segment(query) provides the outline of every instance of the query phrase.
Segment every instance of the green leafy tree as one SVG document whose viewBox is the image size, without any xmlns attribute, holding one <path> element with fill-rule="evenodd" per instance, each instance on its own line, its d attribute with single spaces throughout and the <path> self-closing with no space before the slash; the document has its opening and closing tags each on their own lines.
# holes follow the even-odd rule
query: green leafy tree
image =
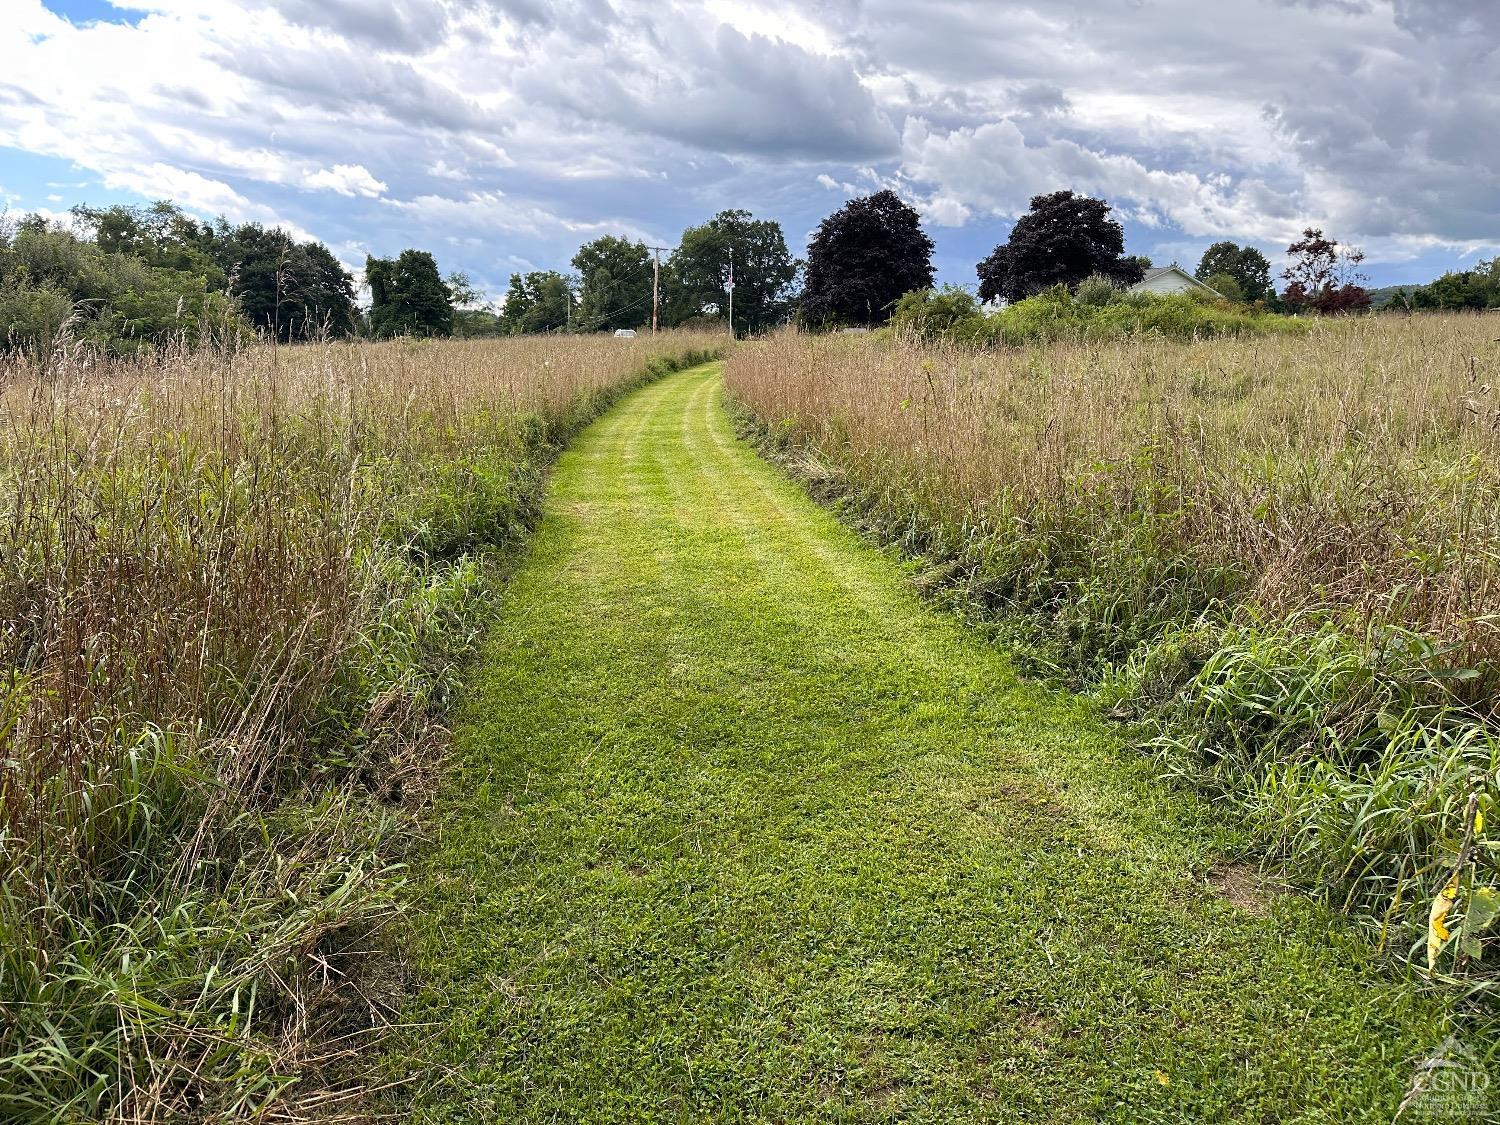
<svg viewBox="0 0 1500 1125">
<path fill-rule="evenodd" d="M 1221 271 L 1200 278 L 1206 285 L 1215 290 L 1228 300 L 1237 303 L 1243 303 L 1247 300 L 1245 292 L 1239 279 L 1234 275 L 1226 271 Z"/>
<path fill-rule="evenodd" d="M 138 259 L 151 266 L 204 277 L 207 287 L 226 290 L 239 304 L 253 328 L 284 341 L 325 335 L 344 336 L 356 331 L 357 321 L 353 279 L 333 254 L 319 242 L 298 243 L 288 232 L 251 223 L 232 228 L 222 218 L 216 225 L 198 221 L 167 201 L 143 207 L 116 205 L 107 208 L 73 207 L 72 215 L 90 232 L 101 250 Z"/>
<path fill-rule="evenodd" d="M 1234 300 L 1252 301 L 1269 299 L 1272 293 L 1269 262 L 1259 250 L 1250 246 L 1241 246 L 1231 241 L 1221 241 L 1210 246 L 1203 255 L 1195 270 L 1195 278 L 1222 292 L 1226 291 L 1210 279 L 1225 275 L 1233 280 L 1239 292 L 1238 296 L 1225 295 Z"/>
<path fill-rule="evenodd" d="M 1409 301 L 1413 308 L 1451 310 L 1476 310 L 1500 308 L 1500 257 L 1489 261 L 1480 262 L 1471 270 L 1448 272 L 1426 286 L 1417 289 L 1410 294 Z"/>
<path fill-rule="evenodd" d="M 556 271 L 535 271 L 512 275 L 500 316 L 504 331 L 508 334 L 527 334 L 557 332 L 567 328 L 572 318 L 574 299 L 572 281 Z"/>
<path fill-rule="evenodd" d="M 203 277 L 208 288 L 226 290 L 237 301 L 253 328 L 284 341 L 326 335 L 345 336 L 358 329 L 353 279 L 333 254 L 317 241 L 299 243 L 285 231 L 248 223 L 232 229 L 222 218 L 216 225 L 198 221 L 167 201 L 141 207 L 117 205 L 106 208 L 74 207 L 74 219 L 91 232 L 100 250 L 137 259 L 151 266 Z"/>
<path fill-rule="evenodd" d="M 921 228 L 919 215 L 892 191 L 884 190 L 865 198 L 852 200 L 821 223 L 810 244 L 799 314 L 810 324 L 874 325 L 886 322 L 898 300 L 906 293 L 932 288 L 934 277 L 931 261 L 933 242 Z"/>
<path fill-rule="evenodd" d="M 454 308 L 453 335 L 464 338 L 491 337 L 504 334 L 504 325 L 490 302 L 486 301 L 484 292 L 475 285 L 466 273 L 457 270 L 446 279 Z"/>
<path fill-rule="evenodd" d="M 345 336 L 358 330 L 353 278 L 326 246 L 316 242 L 299 243 L 286 231 L 250 223 L 231 229 L 224 225 L 216 232 L 212 244 L 214 255 L 228 278 L 229 289 L 254 328 L 283 342 L 326 335 Z"/>
<path fill-rule="evenodd" d="M 746 210 L 726 210 L 700 226 L 687 228 L 669 260 L 664 283 L 667 294 L 666 324 L 677 325 L 705 315 L 705 309 L 713 307 L 715 317 L 725 314 L 728 304 L 729 263 L 732 254 L 734 287 L 733 302 L 736 331 L 759 333 L 784 319 L 793 304 L 792 289 L 799 265 L 788 250 L 780 224 L 771 220 L 757 220 Z"/>
<path fill-rule="evenodd" d="M 403 335 L 423 337 L 452 335 L 454 320 L 453 292 L 442 278 L 432 253 L 407 248 L 395 259 L 366 258 L 366 279 L 371 291 L 370 327 L 372 335 L 381 338 Z"/>
<path fill-rule="evenodd" d="M 86 205 L 76 206 L 70 210 L 80 228 L 91 233 L 94 241 L 102 252 L 138 258 L 151 266 L 204 276 L 210 288 L 223 289 L 226 279 L 215 254 L 216 230 L 211 224 L 197 220 L 169 201 L 159 201 L 148 206 L 113 205 L 107 208 L 92 208 Z"/>
<path fill-rule="evenodd" d="M 607 235 L 584 244 L 570 262 L 579 275 L 579 308 L 574 330 L 588 332 L 638 328 L 650 323 L 653 267 L 645 244 Z"/>
<path fill-rule="evenodd" d="M 1102 200 L 1064 190 L 1031 198 L 1029 211 L 1016 222 L 1007 241 L 977 265 L 980 300 L 1018 301 L 1060 284 L 1073 288 L 1090 276 L 1101 275 L 1123 285 L 1140 281 L 1144 269 L 1136 258 L 1123 256 L 1124 236 L 1122 225 L 1109 217 L 1110 205 Z"/>
<path fill-rule="evenodd" d="M 475 285 L 467 274 L 461 271 L 455 271 L 444 280 L 449 290 L 451 302 L 456 309 L 477 308 L 484 304 L 484 294 Z"/>
<path fill-rule="evenodd" d="M 243 327 L 227 296 L 213 288 L 211 276 L 153 263 L 151 247 L 141 247 L 141 254 L 102 249 L 97 241 L 58 227 L 37 216 L 28 216 L 10 231 L 0 233 L 0 347 L 17 347 L 46 352 L 66 325 L 69 336 L 114 352 L 132 352 L 178 340 L 194 345 L 238 335 Z"/>
</svg>

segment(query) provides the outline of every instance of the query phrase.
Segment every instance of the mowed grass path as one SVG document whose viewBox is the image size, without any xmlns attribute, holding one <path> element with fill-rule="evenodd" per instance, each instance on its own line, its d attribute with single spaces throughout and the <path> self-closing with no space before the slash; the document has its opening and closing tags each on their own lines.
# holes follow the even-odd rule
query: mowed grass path
<svg viewBox="0 0 1500 1125">
<path fill-rule="evenodd" d="M 439 840 L 417 875 L 429 912 L 419 928 L 411 1031 L 387 1062 L 408 1080 L 392 1094 L 424 1121 L 1390 1121 L 1412 1073 L 1410 1059 L 1442 1041 L 1441 1009 L 1368 968 L 1364 950 L 1295 897 L 1243 910 L 1209 888 L 1199 806 L 1167 793 L 1080 701 L 1019 681 L 1005 655 L 913 596 L 898 565 L 866 547 L 733 436 L 716 367 L 700 367 L 643 389 L 590 429 L 558 465 L 545 518 L 479 666 L 436 817 Z"/>
</svg>

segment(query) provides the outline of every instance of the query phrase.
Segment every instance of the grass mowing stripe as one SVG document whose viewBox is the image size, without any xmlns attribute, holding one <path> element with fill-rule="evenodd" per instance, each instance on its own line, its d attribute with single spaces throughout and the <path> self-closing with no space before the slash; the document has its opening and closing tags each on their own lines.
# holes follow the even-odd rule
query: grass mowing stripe
<svg viewBox="0 0 1500 1125">
<path fill-rule="evenodd" d="M 394 1048 L 386 1065 L 405 1080 L 401 1106 L 425 1121 L 834 1121 L 1227 1120 L 1389 1121 L 1411 1076 L 1410 1059 L 1442 1041 L 1445 1007 L 1378 973 L 1361 943 L 1300 898 L 1240 910 L 1207 889 L 1212 811 L 1157 784 L 1079 701 L 1018 680 L 1005 656 L 914 597 L 897 566 L 866 548 L 731 435 L 713 366 L 676 375 L 630 396 L 561 458 L 532 554 L 511 585 L 457 733 L 454 769 L 434 815 L 441 837 L 418 874 L 429 906 L 414 953 L 420 989 L 408 1013 L 422 1031 Z"/>
</svg>

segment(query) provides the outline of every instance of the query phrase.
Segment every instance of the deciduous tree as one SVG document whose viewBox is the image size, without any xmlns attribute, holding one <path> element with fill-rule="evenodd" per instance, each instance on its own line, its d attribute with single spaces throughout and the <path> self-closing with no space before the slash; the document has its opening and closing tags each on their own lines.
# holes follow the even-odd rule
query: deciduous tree
<svg viewBox="0 0 1500 1125">
<path fill-rule="evenodd" d="M 1205 251 L 1195 271 L 1195 277 L 1235 300 L 1251 301 L 1268 299 L 1271 295 L 1270 263 L 1258 249 L 1250 246 L 1242 246 L 1227 240 L 1213 244 Z M 1238 296 L 1228 292 L 1212 279 L 1221 275 L 1230 277 L 1238 289 Z"/>
<path fill-rule="evenodd" d="M 805 322 L 818 325 L 834 324 L 871 325 L 886 322 L 897 300 L 910 291 L 931 289 L 934 277 L 931 261 L 933 242 L 921 228 L 919 214 L 888 189 L 865 198 L 852 200 L 821 223 L 810 244 L 800 311 Z"/>
<path fill-rule="evenodd" d="M 504 331 L 508 334 L 529 334 L 561 331 L 569 325 L 574 297 L 571 280 L 556 271 L 537 271 L 512 275 L 500 316 Z"/>
<path fill-rule="evenodd" d="M 1281 276 L 1288 283 L 1281 296 L 1286 307 L 1295 312 L 1305 310 L 1328 314 L 1362 311 L 1370 307 L 1370 296 L 1360 283 L 1366 278 L 1358 269 L 1364 258 L 1363 252 L 1325 237 L 1320 228 L 1306 228 L 1301 239 L 1292 243 L 1287 250 L 1290 261 Z"/>
<path fill-rule="evenodd" d="M 285 341 L 305 339 L 321 335 L 345 336 L 355 331 L 357 322 L 353 279 L 327 248 L 318 242 L 298 243 L 287 231 L 251 223 L 231 229 L 225 224 L 215 231 L 211 244 L 212 254 L 227 278 L 229 290 L 254 328 Z"/>
<path fill-rule="evenodd" d="M 790 309 L 798 265 L 788 249 L 779 222 L 754 219 L 748 211 L 728 209 L 701 226 L 687 228 L 669 260 L 668 323 L 675 324 L 704 315 L 705 306 L 717 306 L 716 315 L 723 315 L 727 300 L 728 268 L 731 252 L 733 256 L 735 330 L 758 333 L 780 321 Z"/>
<path fill-rule="evenodd" d="M 366 277 L 372 296 L 370 316 L 372 334 L 378 337 L 404 335 L 421 336 L 446 336 L 452 333 L 454 314 L 451 289 L 443 281 L 432 253 L 407 248 L 395 260 L 367 258 Z"/>
<path fill-rule="evenodd" d="M 1096 273 L 1120 284 L 1132 284 L 1143 277 L 1143 267 L 1136 259 L 1123 256 L 1124 236 L 1122 225 L 1109 218 L 1110 206 L 1104 201 L 1064 190 L 1031 198 L 1029 211 L 1016 222 L 1006 243 L 998 247 L 978 267 L 980 299 L 1018 301 L 1060 283 L 1073 287 Z"/>
<path fill-rule="evenodd" d="M 578 321 L 574 326 L 576 330 L 589 332 L 639 328 L 649 322 L 651 312 L 652 264 L 644 243 L 606 235 L 587 243 L 578 250 L 571 263 L 580 278 Z"/>
<path fill-rule="evenodd" d="M 1226 271 L 1220 271 L 1198 278 L 1231 302 L 1242 303 L 1247 300 L 1246 294 L 1239 279 L 1234 275 Z"/>
<path fill-rule="evenodd" d="M 205 265 L 206 273 L 151 263 L 152 247 L 141 247 L 142 253 L 103 250 L 97 242 L 33 214 L 11 227 L 0 223 L 0 350 L 17 346 L 47 354 L 65 323 L 68 336 L 114 352 L 135 352 L 177 339 L 197 344 L 235 339 L 245 330 L 228 297 L 212 284 L 213 265 Z"/>
<path fill-rule="evenodd" d="M 1428 285 L 1417 289 L 1410 296 L 1411 307 L 1452 310 L 1500 308 L 1500 258 L 1478 262 L 1473 269 L 1446 273 Z"/>
</svg>

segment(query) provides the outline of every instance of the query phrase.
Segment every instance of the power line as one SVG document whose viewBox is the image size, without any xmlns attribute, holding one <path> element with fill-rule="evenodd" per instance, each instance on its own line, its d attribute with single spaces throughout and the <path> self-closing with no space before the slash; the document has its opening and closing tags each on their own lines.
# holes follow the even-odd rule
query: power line
<svg viewBox="0 0 1500 1125">
<path fill-rule="evenodd" d="M 611 318 L 644 304 L 648 298 L 644 296 L 636 300 L 624 305 L 599 314 L 589 323 L 579 329 L 578 332 L 587 332 Z M 621 284 L 627 283 L 643 275 L 650 264 L 646 266 L 639 267 L 627 276 Z M 645 247 L 654 250 L 671 250 L 671 247 Z M 652 292 L 651 299 L 655 300 L 655 284 Z"/>
<path fill-rule="evenodd" d="M 643 276 L 647 268 L 653 269 L 653 283 L 652 292 L 649 297 L 653 303 L 653 332 L 656 331 L 659 297 L 659 253 L 663 251 L 672 251 L 674 247 L 661 247 L 647 246 L 646 249 L 654 251 L 658 257 L 652 262 L 637 268 L 626 276 L 619 284 L 625 285 Z M 629 303 L 598 314 L 586 321 L 581 321 L 577 332 L 582 333 L 592 331 L 599 325 L 612 318 L 644 304 L 648 298 L 644 296 Z M 570 290 L 567 312 L 568 321 L 567 330 L 572 333 L 572 302 Z"/>
<path fill-rule="evenodd" d="M 589 325 L 578 330 L 582 332 L 591 331 L 593 327 L 603 323 L 607 320 L 622 313 L 627 312 L 636 307 L 644 304 L 646 297 L 642 297 L 630 303 L 597 315 Z"/>
</svg>

